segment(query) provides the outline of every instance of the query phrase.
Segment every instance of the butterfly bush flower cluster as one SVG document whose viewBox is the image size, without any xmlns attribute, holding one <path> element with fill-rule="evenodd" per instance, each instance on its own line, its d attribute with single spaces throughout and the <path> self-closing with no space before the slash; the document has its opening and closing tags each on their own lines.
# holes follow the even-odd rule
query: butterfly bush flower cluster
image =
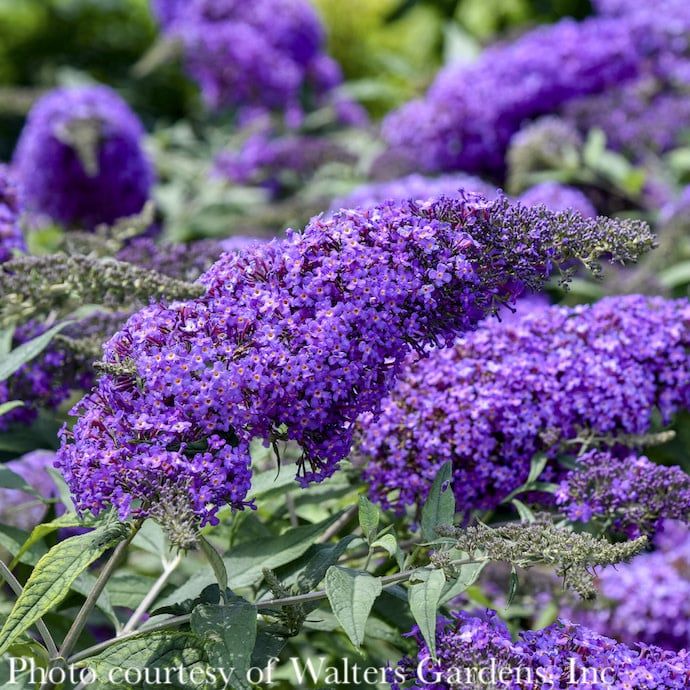
<svg viewBox="0 0 690 690">
<path fill-rule="evenodd" d="M 19 489 L 10 489 L 0 488 L 0 524 L 13 526 L 23 530 L 29 531 L 42 521 L 48 511 L 48 507 L 46 503 L 35 496 Z M 57 489 L 47 470 L 52 465 L 55 455 L 53 451 L 39 449 L 32 451 L 17 459 L 6 463 L 2 466 L 23 479 L 25 483 L 42 497 L 48 500 L 57 496 Z"/>
<path fill-rule="evenodd" d="M 529 206 L 542 204 L 553 211 L 573 210 L 585 217 L 595 217 L 597 213 L 594 207 L 585 194 L 573 187 L 551 181 L 547 181 L 534 186 L 522 194 L 519 198 L 522 203 Z"/>
<path fill-rule="evenodd" d="M 682 690 L 690 684 L 690 658 L 687 652 L 674 652 L 647 645 L 627 646 L 580 625 L 559 621 L 542 630 L 522 632 L 514 642 L 507 627 L 493 610 L 477 613 L 458 612 L 447 618 L 438 618 L 436 634 L 437 662 L 433 658 L 417 627 L 410 634 L 419 647 L 417 658 L 403 658 L 395 673 L 412 680 L 412 684 L 404 687 L 444 690 L 458 689 L 471 690 L 549 690 L 579 688 L 590 690 L 613 688 L 624 690 Z M 396 690 L 404 686 L 396 682 L 391 685 Z"/>
<path fill-rule="evenodd" d="M 20 209 L 18 189 L 8 167 L 0 164 L 0 264 L 11 258 L 16 250 L 22 251 L 26 248 L 21 228 L 19 223 Z"/>
<path fill-rule="evenodd" d="M 657 465 L 644 456 L 617 457 L 606 451 L 592 450 L 578 458 L 578 467 L 565 477 L 557 493 L 557 504 L 561 506 L 565 515 L 572 520 L 588 522 L 595 518 L 632 537 L 655 531 L 664 519 L 690 520 L 690 476 L 679 467 L 669 467 Z"/>
<path fill-rule="evenodd" d="M 665 0 L 661 8 L 640 3 L 644 9 L 614 17 L 593 17 L 578 23 L 568 19 L 529 31 L 515 41 L 489 48 L 471 65 L 450 65 L 440 73 L 424 98 L 410 103 L 388 116 L 383 129 L 384 136 L 393 148 L 406 151 L 428 171 L 463 169 L 472 172 L 502 173 L 505 153 L 512 136 L 530 119 L 557 112 L 569 102 L 606 91 L 623 83 L 633 82 L 649 74 L 666 79 L 680 78 L 684 71 L 690 25 L 690 15 L 687 4 L 681 0 Z"/>
<path fill-rule="evenodd" d="M 453 197 L 459 195 L 461 190 L 481 194 L 490 199 L 496 197 L 496 189 L 489 184 L 478 178 L 462 174 L 455 174 L 436 177 L 428 177 L 414 173 L 397 179 L 378 182 L 373 182 L 361 185 L 345 196 L 337 198 L 331 203 L 331 210 L 335 211 L 342 208 L 365 208 L 372 207 L 387 201 L 403 201 L 409 199 L 423 201 L 443 196 Z"/>
<path fill-rule="evenodd" d="M 47 216 L 57 222 L 90 230 L 102 223 L 110 224 L 119 218 L 139 213 L 148 199 L 154 176 L 152 165 L 142 147 L 144 132 L 142 124 L 126 103 L 112 90 L 102 85 L 55 89 L 44 96 L 32 108 L 14 154 L 13 162 L 26 210 Z"/>
<path fill-rule="evenodd" d="M 304 91 L 310 91 L 317 101 L 341 81 L 340 67 L 324 52 L 325 33 L 316 11 L 307 0 L 191 0 L 187 3 L 171 2 L 158 2 L 159 15 L 165 19 L 164 28 L 169 35 L 180 40 L 184 48 L 186 66 L 190 75 L 199 85 L 206 104 L 212 109 L 235 108 L 253 108 L 300 112 Z"/>
<path fill-rule="evenodd" d="M 618 87 L 599 95 L 573 102 L 563 109 L 563 117 L 583 132 L 596 128 L 603 131 L 609 148 L 623 152 L 635 160 L 642 160 L 651 153 L 662 154 L 682 143 L 682 135 L 690 129 L 690 82 L 681 86 L 670 86 L 653 79 L 647 79 Z"/>
<path fill-rule="evenodd" d="M 259 132 L 248 137 L 239 150 L 224 150 L 216 157 L 214 168 L 215 174 L 235 184 L 250 185 L 259 185 L 267 189 L 273 199 L 279 198 L 309 180 L 319 168 L 330 162 L 354 163 L 355 157 L 342 146 L 329 138 L 294 134 L 279 136 L 272 136 L 265 132 Z"/>
<path fill-rule="evenodd" d="M 598 579 L 598 599 L 591 605 L 565 605 L 561 615 L 627 644 L 646 643 L 672 650 L 690 649 L 690 530 L 686 524 L 667 522 L 656 538 L 654 552 L 640 554 L 628 564 L 607 568 L 600 572 Z"/>
<path fill-rule="evenodd" d="M 582 439 L 616 447 L 621 435 L 648 434 L 657 408 L 666 421 L 690 404 L 690 305 L 687 300 L 672 301 L 642 296 L 608 297 L 591 306 L 544 308 L 504 322 L 487 321 L 475 332 L 466 335 L 452 347 L 432 352 L 427 358 L 412 358 L 390 396 L 384 401 L 379 419 L 363 420 L 358 452 L 373 496 L 384 505 L 399 509 L 422 502 L 439 468 L 449 460 L 453 467 L 453 484 L 459 510 L 491 509 L 527 480 L 532 457 L 540 451 L 555 455 L 564 447 L 575 452 Z M 542 478 L 555 479 L 556 466 L 549 466 Z"/>
<path fill-rule="evenodd" d="M 153 305 L 136 314 L 107 345 L 104 365 L 110 372 L 75 410 L 79 417 L 72 433 L 65 430 L 58 460 L 81 511 L 97 512 L 114 503 L 122 516 L 147 513 L 166 482 L 182 488 L 198 519 L 212 521 L 219 506 L 243 507 L 250 480 L 248 445 L 253 438 L 298 441 L 303 451 L 298 477 L 302 485 L 329 477 L 350 450 L 355 421 L 362 412 L 378 409 L 381 398 L 390 390 L 408 351 L 446 342 L 528 287 L 538 287 L 556 266 L 602 253 L 630 259 L 649 246 L 651 238 L 645 225 L 635 221 L 593 220 L 510 204 L 504 196 L 492 202 L 476 195 L 419 204 L 410 202 L 336 213 L 332 218 L 315 217 L 303 232 L 288 231 L 286 239 L 223 257 L 201 279 L 207 294 L 197 299 L 165 306 Z"/>
</svg>

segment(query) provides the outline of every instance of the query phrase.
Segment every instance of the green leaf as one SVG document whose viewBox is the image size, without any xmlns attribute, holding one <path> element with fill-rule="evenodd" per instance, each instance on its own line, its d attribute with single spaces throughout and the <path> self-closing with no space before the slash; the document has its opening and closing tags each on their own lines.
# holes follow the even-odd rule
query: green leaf
<svg viewBox="0 0 690 690">
<path fill-rule="evenodd" d="M 101 593 L 96 603 L 96 607 L 106 616 L 116 630 L 119 631 L 121 627 L 120 621 L 115 613 L 109 594 L 106 590 Z M 72 585 L 72 589 L 86 598 L 93 589 L 96 583 L 96 578 L 88 572 L 82 572 Z"/>
<path fill-rule="evenodd" d="M 184 678 L 187 682 L 176 682 L 174 687 L 183 690 L 210 690 L 211 686 L 205 680 L 200 683 L 191 683 L 190 676 L 194 669 L 201 669 L 192 674 L 201 676 L 208 668 L 208 659 L 201 640 L 194 633 L 163 630 L 139 635 L 113 644 L 98 655 L 80 662 L 75 666 L 90 668 L 101 682 L 106 682 L 111 671 L 124 673 L 129 669 L 152 669 L 150 676 L 155 679 L 155 669 L 176 669 L 181 668 L 185 670 Z M 144 685 L 145 689 L 156 686 Z M 172 677 L 177 681 L 178 673 Z"/>
<path fill-rule="evenodd" d="M 366 540 L 370 544 L 375 538 L 380 519 L 380 511 L 366 496 L 359 496 L 359 523 Z"/>
<path fill-rule="evenodd" d="M 519 583 L 517 572 L 514 565 L 512 566 L 509 584 L 509 588 L 507 600 L 507 606 L 511 605 L 516 595 Z"/>
<path fill-rule="evenodd" d="M 19 407 L 24 406 L 24 402 L 20 400 L 14 400 L 12 401 L 8 401 L 4 403 L 0 404 L 0 417 Z"/>
<path fill-rule="evenodd" d="M 366 623 L 376 598 L 382 593 L 382 585 L 380 580 L 366 573 L 353 571 L 336 566 L 328 568 L 325 579 L 325 590 L 333 612 L 338 621 L 354 645 L 360 647 L 364 638 Z"/>
<path fill-rule="evenodd" d="M 251 666 L 252 655 L 257 637 L 257 609 L 255 605 L 243 600 L 237 600 L 223 606 L 209 605 L 198 605 L 192 613 L 191 622 L 192 631 L 202 640 L 211 666 L 220 669 L 233 670 L 230 675 L 231 687 L 243 690 L 250 687 L 246 680 L 247 672 Z"/>
<path fill-rule="evenodd" d="M 433 542 L 437 537 L 436 528 L 443 525 L 451 525 L 454 519 L 455 511 L 455 500 L 452 488 L 452 464 L 448 461 L 440 469 L 434 480 L 427 500 L 422 509 L 421 528 L 423 542 Z"/>
<path fill-rule="evenodd" d="M 526 484 L 529 485 L 536 482 L 543 472 L 548 462 L 548 457 L 543 453 L 538 453 L 532 456 L 529 474 Z"/>
<path fill-rule="evenodd" d="M 62 528 L 79 527 L 83 527 L 86 523 L 74 513 L 66 513 L 61 516 L 49 522 L 38 525 L 34 528 L 29 536 L 15 556 L 9 568 L 13 570 L 24 554 L 33 546 L 55 531 Z"/>
<path fill-rule="evenodd" d="M 676 288 L 690 283 L 690 261 L 685 261 L 676 264 L 660 272 L 658 276 L 658 280 L 662 286 L 668 289 Z"/>
<path fill-rule="evenodd" d="M 27 532 L 13 526 L 0 524 L 0 545 L 12 555 L 16 554 L 21 550 L 22 546 L 30 536 Z M 18 560 L 29 565 L 35 565 L 38 561 L 45 553 L 47 548 L 42 544 L 36 544 Z"/>
<path fill-rule="evenodd" d="M 587 167 L 595 169 L 598 167 L 599 160 L 606 149 L 606 138 L 604 132 L 598 129 L 594 129 L 590 131 L 583 148 L 583 161 Z"/>
<path fill-rule="evenodd" d="M 304 526 L 291 529 L 279 536 L 242 543 L 230 551 L 224 559 L 225 564 L 229 577 L 229 587 L 234 590 L 253 585 L 261 581 L 264 569 L 274 570 L 302 556 L 322 533 L 339 518 L 342 513 L 337 513 L 330 518 L 315 525 Z"/>
<path fill-rule="evenodd" d="M 357 538 L 353 535 L 348 535 L 340 541 L 334 544 L 321 544 L 315 545 L 305 554 L 305 558 L 309 557 L 304 567 L 299 570 L 296 576 L 286 578 L 283 583 L 288 587 L 295 579 L 301 592 L 307 592 L 317 588 L 323 580 L 329 567 L 334 566 L 348 548 Z"/>
<path fill-rule="evenodd" d="M 161 527 L 157 523 L 152 520 L 146 520 L 132 542 L 132 545 L 156 556 L 163 557 L 169 552 L 169 544 L 166 536 Z"/>
<path fill-rule="evenodd" d="M 447 585 L 439 601 L 441 605 L 457 597 L 474 585 L 482 571 L 487 564 L 487 560 L 477 563 L 469 563 L 461 566 L 455 580 Z"/>
<path fill-rule="evenodd" d="M 109 581 L 106 588 L 111 602 L 113 606 L 136 609 L 139 604 L 148 593 L 156 582 L 156 578 L 131 571 L 121 571 L 115 573 Z"/>
<path fill-rule="evenodd" d="M 21 366 L 30 361 L 40 354 L 48 345 L 53 338 L 62 330 L 73 323 L 72 321 L 66 321 L 53 327 L 34 339 L 24 343 L 10 352 L 0 363 L 0 381 L 4 381 L 17 371 Z"/>
<path fill-rule="evenodd" d="M 272 631 L 265 629 L 259 629 L 257 635 L 256 641 L 251 660 L 251 666 L 254 667 L 264 668 L 272 658 L 278 657 L 287 644 L 287 639 Z"/>
<path fill-rule="evenodd" d="M 385 534 L 380 537 L 372 544 L 372 548 L 379 547 L 385 549 L 391 557 L 395 559 L 400 570 L 402 571 L 405 557 L 398 544 L 396 537 L 391 534 Z"/>
<path fill-rule="evenodd" d="M 432 658 L 436 661 L 436 629 L 437 613 L 441 596 L 446 584 L 445 576 L 443 571 L 435 569 L 430 571 L 421 571 L 425 574 L 423 581 L 411 585 L 408 592 L 410 609 L 430 652 Z"/>
<path fill-rule="evenodd" d="M 516 509 L 520 518 L 524 522 L 534 522 L 535 518 L 534 514 L 531 509 L 518 499 L 514 498 L 511 502 Z"/>
<path fill-rule="evenodd" d="M 218 553 L 213 545 L 210 544 L 204 537 L 200 535 L 199 540 L 200 547 L 210 564 L 213 570 L 220 589 L 221 595 L 225 601 L 228 586 L 228 576 L 223 559 Z"/>
<path fill-rule="evenodd" d="M 46 613 L 52 610 L 66 597 L 77 577 L 107 549 L 125 538 L 127 531 L 125 525 L 117 524 L 103 527 L 87 534 L 76 536 L 59 543 L 40 559 L 0 632 L 0 654 L 1 656 L 16 639 Z"/>
<path fill-rule="evenodd" d="M 19 490 L 43 501 L 43 497 L 20 476 L 7 468 L 0 465 L 0 487 L 10 489 Z"/>
</svg>

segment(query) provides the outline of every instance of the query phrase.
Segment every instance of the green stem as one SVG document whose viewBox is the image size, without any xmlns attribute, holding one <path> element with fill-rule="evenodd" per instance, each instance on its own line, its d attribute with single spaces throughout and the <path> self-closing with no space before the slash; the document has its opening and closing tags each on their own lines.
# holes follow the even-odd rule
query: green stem
<svg viewBox="0 0 690 690">
<path fill-rule="evenodd" d="M 117 546 L 101 571 L 92 589 L 69 630 L 63 642 L 56 659 L 51 664 L 50 669 L 55 661 L 63 663 L 70 655 L 80 636 L 108 581 L 120 563 L 121 558 L 138 532 L 141 525 L 137 524 L 126 540 L 122 542 Z M 39 690 L 53 690 L 54 684 L 47 679 Z"/>
<path fill-rule="evenodd" d="M 50 632 L 40 617 L 36 623 L 36 627 L 43 640 L 50 657 L 54 658 L 58 656 L 59 652 Z M 6 581 L 15 594 L 19 597 L 22 593 L 23 589 L 19 582 L 3 561 L 0 560 L 0 574 Z"/>
<path fill-rule="evenodd" d="M 107 649 L 114 644 L 126 641 L 139 635 L 180 627 L 190 622 L 191 614 L 187 614 L 175 617 L 93 646 L 74 655 L 68 660 L 68 664 L 72 665 L 94 656 Z M 326 599 L 328 594 L 323 590 L 287 597 L 254 602 L 258 610 L 292 606 Z M 421 569 L 415 568 L 381 578 L 382 587 L 385 589 L 410 579 Z M 485 562 L 486 558 L 468 559 L 454 561 L 450 564 L 456 567 Z"/>
</svg>

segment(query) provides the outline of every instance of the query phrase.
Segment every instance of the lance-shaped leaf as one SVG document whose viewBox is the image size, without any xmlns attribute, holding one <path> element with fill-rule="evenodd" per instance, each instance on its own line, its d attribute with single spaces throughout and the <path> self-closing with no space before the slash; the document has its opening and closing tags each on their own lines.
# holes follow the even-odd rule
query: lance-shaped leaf
<svg viewBox="0 0 690 690">
<path fill-rule="evenodd" d="M 21 366 L 38 356 L 48 345 L 53 338 L 61 331 L 73 322 L 71 321 L 66 321 L 55 326 L 33 339 L 24 343 L 5 356 L 0 363 L 0 381 L 4 381 L 17 371 Z"/>
<path fill-rule="evenodd" d="M 9 646 L 24 632 L 46 613 L 56 607 L 66 597 L 75 581 L 83 571 L 109 548 L 125 538 L 128 530 L 126 526 L 121 524 L 111 524 L 89 533 L 73 537 L 58 544 L 39 560 L 16 603 L 0 631 L 0 655 L 6 652 Z"/>
<path fill-rule="evenodd" d="M 436 659 L 436 623 L 439 604 L 446 582 L 444 572 L 436 569 L 429 571 L 420 571 L 422 581 L 411 585 L 408 592 L 410 609 L 430 652 L 432 658 Z"/>
<path fill-rule="evenodd" d="M 382 593 L 382 584 L 380 580 L 366 573 L 353 571 L 336 566 L 332 566 L 326 573 L 325 582 L 325 590 L 334 614 L 336 618 L 355 646 L 360 647 L 364 638 L 366 623 L 376 598 Z"/>
<path fill-rule="evenodd" d="M 428 498 L 422 509 L 421 526 L 423 542 L 431 542 L 437 538 L 436 528 L 442 525 L 452 525 L 455 512 L 455 500 L 452 488 L 452 464 L 448 461 L 440 469 L 433 482 Z"/>
</svg>

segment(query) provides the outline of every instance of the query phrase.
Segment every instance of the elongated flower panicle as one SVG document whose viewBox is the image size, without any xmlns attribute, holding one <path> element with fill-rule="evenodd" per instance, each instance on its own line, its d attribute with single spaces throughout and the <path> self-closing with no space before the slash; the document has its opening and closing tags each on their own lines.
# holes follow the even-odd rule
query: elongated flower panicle
<svg viewBox="0 0 690 690">
<path fill-rule="evenodd" d="M 196 296 L 204 292 L 200 286 L 161 274 L 127 263 L 108 258 L 100 259 L 82 255 L 53 254 L 42 256 L 30 256 L 15 258 L 0 266 L 0 292 L 3 296 L 3 301 L 0 305 L 0 325 L 31 318 L 57 310 L 67 313 L 85 304 L 93 303 L 113 308 L 129 306 L 148 301 L 153 298 L 182 299 Z"/>
<path fill-rule="evenodd" d="M 32 108 L 14 154 L 14 165 L 27 210 L 48 216 L 59 223 L 91 230 L 101 223 L 111 223 L 120 218 L 138 213 L 148 199 L 154 176 L 152 166 L 142 147 L 144 132 L 142 124 L 126 103 L 112 90 L 103 85 L 55 89 L 43 97 Z"/>
<path fill-rule="evenodd" d="M 166 30 L 170 36 L 181 40 L 184 48 L 187 71 L 200 86 L 205 103 L 212 109 L 252 107 L 274 110 L 300 110 L 303 91 L 311 89 L 317 99 L 341 81 L 340 68 L 324 52 L 325 34 L 317 13 L 307 0 L 254 0 L 250 3 L 239 0 L 191 0 L 181 8 L 179 2 L 158 2 L 159 13 L 167 24 Z"/>
<path fill-rule="evenodd" d="M 16 250 L 25 250 L 25 244 L 19 221 L 20 209 L 18 189 L 7 166 L 0 164 L 0 264 L 11 258 Z"/>
<path fill-rule="evenodd" d="M 417 627 L 411 633 L 419 648 L 417 659 L 404 658 L 398 668 L 414 683 L 405 687 L 435 690 L 550 690 L 582 687 L 591 690 L 610 688 L 617 690 L 679 690 L 687 688 L 690 681 L 690 659 L 687 652 L 676 653 L 645 645 L 630 647 L 579 625 L 559 621 L 542 630 L 522 632 L 516 641 L 512 640 L 509 629 L 493 610 L 477 614 L 458 612 L 447 618 L 438 618 L 436 634 L 437 663 L 433 658 Z M 396 690 L 404 686 L 395 683 L 391 686 Z"/>
<path fill-rule="evenodd" d="M 690 305 L 687 300 L 674 301 L 640 296 L 609 297 L 591 306 L 545 308 L 522 314 L 504 323 L 486 321 L 476 332 L 466 335 L 450 348 L 435 351 L 426 358 L 410 360 L 390 396 L 383 401 L 380 418 L 363 421 L 358 453 L 364 459 L 364 474 L 373 496 L 384 505 L 395 508 L 422 503 L 439 468 L 449 460 L 453 466 L 453 485 L 459 511 L 493 508 L 528 479 L 532 456 L 541 451 L 553 456 L 564 449 L 574 453 L 585 440 L 611 447 L 629 442 L 620 435 L 649 433 L 656 408 L 666 421 L 690 404 Z M 557 467 L 547 467 L 542 479 L 556 479 Z"/>
<path fill-rule="evenodd" d="M 331 205 L 331 210 L 335 211 L 342 208 L 366 208 L 378 205 L 387 201 L 402 201 L 410 199 L 418 201 L 425 201 L 443 196 L 454 197 L 461 196 L 463 192 L 483 194 L 486 198 L 492 198 L 496 196 L 496 190 L 489 184 L 478 178 L 462 174 L 447 175 L 436 177 L 428 177 L 417 174 L 411 174 L 400 178 L 379 182 L 374 182 L 361 185 L 346 196 L 335 199 Z"/>
<path fill-rule="evenodd" d="M 443 527 L 439 529 L 440 534 L 456 539 L 456 548 L 472 557 L 486 557 L 493 561 L 500 561 L 522 568 L 531 568 L 538 565 L 548 565 L 563 581 L 564 586 L 576 592 L 584 599 L 593 599 L 596 595 L 593 573 L 596 567 L 626 562 L 639 553 L 647 546 L 648 540 L 643 536 L 631 541 L 613 544 L 605 539 L 554 525 L 550 519 L 538 518 L 532 522 L 508 523 L 491 529 L 482 523 L 462 529 Z"/>
<path fill-rule="evenodd" d="M 667 0 L 659 7 L 637 2 L 639 10 L 612 17 L 592 17 L 581 22 L 565 19 L 553 25 L 533 29 L 514 41 L 489 48 L 472 65 L 450 65 L 441 72 L 423 99 L 411 102 L 389 116 L 384 123 L 383 133 L 392 148 L 405 151 L 427 171 L 460 170 L 499 173 L 503 172 L 505 152 L 512 136 L 528 121 L 543 115 L 556 113 L 569 102 L 635 81 L 650 74 L 661 78 L 678 77 L 689 54 L 687 34 L 690 29 L 690 10 L 682 0 Z"/>
<path fill-rule="evenodd" d="M 542 204 L 552 211 L 563 211 L 570 210 L 575 211 L 585 217 L 593 217 L 597 215 L 595 208 L 586 196 L 578 189 L 554 182 L 545 182 L 534 186 L 522 194 L 519 198 L 522 203 L 528 206 Z"/>
<path fill-rule="evenodd" d="M 557 494 L 557 504 L 561 505 L 566 516 L 573 520 L 588 522 L 595 518 L 630 536 L 653 533 L 661 522 L 667 519 L 690 520 L 690 476 L 679 467 L 669 467 L 657 465 L 644 456 L 615 457 L 609 452 L 593 450 L 578 458 L 578 467 L 566 475 Z"/>
<path fill-rule="evenodd" d="M 588 219 L 510 204 L 504 196 L 491 203 L 478 195 L 421 204 L 408 202 L 340 212 L 328 219 L 315 217 L 302 233 L 289 231 L 286 239 L 223 257 L 201 278 L 207 293 L 199 299 L 168 306 L 153 305 L 135 315 L 106 347 L 105 364 L 111 372 L 74 412 L 80 415 L 72 435 L 65 430 L 58 460 L 81 510 L 98 512 L 113 502 L 124 517 L 132 510 L 147 515 L 160 483 L 187 484 L 194 511 L 204 521 L 212 520 L 220 505 L 243 506 L 250 479 L 248 445 L 252 438 L 297 440 L 304 452 L 298 479 L 303 485 L 330 476 L 350 450 L 355 421 L 362 412 L 378 409 L 381 398 L 389 391 L 409 350 L 423 351 L 431 343 L 448 342 L 527 287 L 539 287 L 555 267 L 583 256 L 588 263 L 599 252 L 630 258 L 649 246 L 651 237 L 645 224 Z"/>
</svg>

